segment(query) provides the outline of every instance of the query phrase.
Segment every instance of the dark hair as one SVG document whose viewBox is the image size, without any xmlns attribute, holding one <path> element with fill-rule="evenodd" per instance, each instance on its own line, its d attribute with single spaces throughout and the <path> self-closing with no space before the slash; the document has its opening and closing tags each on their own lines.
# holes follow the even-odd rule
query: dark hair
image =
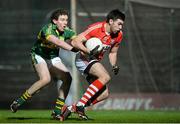
<svg viewBox="0 0 180 124">
<path fill-rule="evenodd" d="M 58 17 L 61 15 L 68 15 L 68 11 L 64 9 L 55 9 L 57 10 L 53 11 L 50 18 L 52 23 L 53 23 L 53 19 L 58 20 Z"/>
<path fill-rule="evenodd" d="M 106 17 L 106 22 L 109 22 L 110 19 L 114 20 L 119 19 L 123 20 L 124 22 L 125 20 L 125 14 L 117 9 L 110 11 Z"/>
</svg>

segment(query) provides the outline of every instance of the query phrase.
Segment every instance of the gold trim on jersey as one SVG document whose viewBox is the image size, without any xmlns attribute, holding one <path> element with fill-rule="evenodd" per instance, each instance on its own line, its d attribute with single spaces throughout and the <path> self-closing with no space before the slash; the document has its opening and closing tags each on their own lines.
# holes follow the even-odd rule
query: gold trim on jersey
<svg viewBox="0 0 180 124">
<path fill-rule="evenodd" d="M 40 44 L 42 47 L 53 48 L 58 48 L 58 46 L 52 43 L 47 40 L 40 38 L 39 41 L 40 39 L 42 43 Z M 45 38 L 47 39 L 51 36 L 49 35 Z"/>
<path fill-rule="evenodd" d="M 50 35 L 47 35 L 46 38 L 48 41 L 50 37 Z"/>
<path fill-rule="evenodd" d="M 70 38 L 73 39 L 77 37 L 78 36 L 74 35 Z"/>
</svg>

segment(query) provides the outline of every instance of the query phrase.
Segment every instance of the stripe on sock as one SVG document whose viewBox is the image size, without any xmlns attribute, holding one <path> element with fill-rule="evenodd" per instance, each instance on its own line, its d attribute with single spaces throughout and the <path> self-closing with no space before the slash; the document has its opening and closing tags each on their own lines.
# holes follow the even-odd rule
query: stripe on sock
<svg viewBox="0 0 180 124">
<path fill-rule="evenodd" d="M 56 104 L 64 105 L 64 102 L 58 100 L 57 99 Z"/>
<path fill-rule="evenodd" d="M 55 106 L 55 108 L 59 109 L 60 111 L 62 107 L 58 106 Z"/>
<path fill-rule="evenodd" d="M 31 96 L 26 90 L 25 95 L 30 98 Z"/>
<path fill-rule="evenodd" d="M 83 96 L 82 97 L 79 101 L 78 103 L 83 105 L 84 107 L 85 105 L 88 101 L 90 99 L 103 87 L 103 82 L 102 84 L 99 80 L 95 80 L 87 89 Z"/>
<path fill-rule="evenodd" d="M 90 92 L 90 95 L 94 95 L 96 93 L 94 91 L 89 88 L 87 90 L 89 94 Z"/>
<path fill-rule="evenodd" d="M 31 98 L 31 96 L 27 91 L 24 93 L 23 94 L 21 97 L 24 101 L 29 100 L 27 99 Z"/>
<path fill-rule="evenodd" d="M 56 115 L 61 113 L 61 110 L 64 104 L 65 104 L 65 100 L 60 98 L 57 98 L 56 101 L 54 111 Z"/>
<path fill-rule="evenodd" d="M 87 93 L 83 94 L 89 98 L 91 98 L 91 96 Z"/>
<path fill-rule="evenodd" d="M 96 91 L 96 93 L 99 89 L 96 87 L 97 86 L 91 85 L 90 89 L 92 86 L 92 89 Z"/>
</svg>

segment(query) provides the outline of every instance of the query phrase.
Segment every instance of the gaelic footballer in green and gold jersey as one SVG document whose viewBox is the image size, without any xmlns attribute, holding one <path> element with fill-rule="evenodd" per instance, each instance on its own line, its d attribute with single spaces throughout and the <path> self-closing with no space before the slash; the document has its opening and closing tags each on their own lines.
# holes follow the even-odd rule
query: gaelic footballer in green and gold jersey
<svg viewBox="0 0 180 124">
<path fill-rule="evenodd" d="M 74 38 L 75 36 L 75 32 L 70 29 L 67 27 L 65 28 L 63 32 L 60 32 L 57 27 L 58 26 L 52 23 L 48 23 L 50 24 L 45 25 L 41 30 L 38 35 L 38 39 L 32 48 L 31 52 L 37 54 L 46 59 L 51 59 L 55 57 L 58 57 L 59 51 L 59 47 L 51 42 L 48 41 L 49 36 L 52 35 L 56 36 L 57 37 L 62 41 L 60 42 L 66 42 L 66 41 Z"/>
<path fill-rule="evenodd" d="M 31 55 L 34 68 L 38 75 L 40 79 L 33 83 L 33 85 L 24 92 L 18 99 L 14 100 L 12 104 L 10 105 L 11 111 L 15 113 L 18 109 L 21 106 L 34 95 L 44 87 L 50 83 L 51 79 L 55 79 L 63 81 L 61 86 L 58 90 L 58 96 L 56 100 L 54 109 L 52 113 L 52 117 L 55 119 L 60 120 L 61 116 L 61 110 L 64 105 L 65 105 L 65 101 L 69 92 L 71 84 L 72 78 L 70 73 L 66 66 L 62 63 L 61 59 L 59 56 L 59 49 L 62 48 L 69 51 L 75 52 L 79 51 L 73 47 L 68 43 L 65 41 L 69 40 L 71 41 L 75 36 L 75 32 L 70 29 L 67 27 L 68 19 L 68 14 L 66 10 L 62 9 L 56 9 L 52 14 L 50 18 L 51 22 L 44 26 L 40 31 L 38 35 L 37 40 L 33 46 L 31 50 Z"/>
</svg>

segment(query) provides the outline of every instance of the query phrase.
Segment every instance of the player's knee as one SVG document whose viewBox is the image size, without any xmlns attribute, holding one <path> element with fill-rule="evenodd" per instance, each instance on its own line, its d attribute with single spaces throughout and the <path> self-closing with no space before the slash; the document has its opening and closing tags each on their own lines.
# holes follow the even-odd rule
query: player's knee
<svg viewBox="0 0 180 124">
<path fill-rule="evenodd" d="M 50 76 L 46 76 L 40 79 L 40 80 L 42 84 L 46 84 L 50 83 L 51 79 L 51 77 Z"/>
<path fill-rule="evenodd" d="M 101 77 L 103 81 L 105 84 L 109 82 L 111 79 L 110 75 L 108 74 L 103 74 L 105 75 Z"/>
</svg>

